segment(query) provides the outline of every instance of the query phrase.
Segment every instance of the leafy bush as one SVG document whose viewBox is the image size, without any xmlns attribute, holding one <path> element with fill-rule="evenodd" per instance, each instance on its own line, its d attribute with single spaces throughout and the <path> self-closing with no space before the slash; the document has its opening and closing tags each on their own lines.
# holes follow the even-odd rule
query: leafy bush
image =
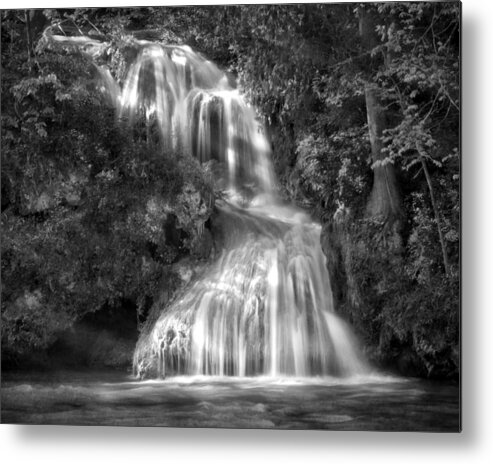
<svg viewBox="0 0 493 464">
<path fill-rule="evenodd" d="M 141 319 L 164 281 L 172 282 L 170 265 L 191 252 L 204 230 L 204 225 L 211 213 L 213 204 L 212 188 L 199 163 L 185 154 L 165 152 L 137 129 L 131 131 L 117 121 L 113 110 L 103 96 L 93 65 L 80 54 L 45 51 L 36 57 L 35 69 L 13 55 L 5 56 L 5 71 L 2 82 L 2 352 L 7 362 L 50 346 L 59 332 L 69 327 L 88 312 L 97 311 L 105 305 L 117 306 L 124 300 L 133 301 Z"/>
<path fill-rule="evenodd" d="M 358 215 L 365 206 L 365 200 L 369 191 L 371 173 L 368 160 L 368 138 L 367 131 L 365 127 L 338 131 L 326 137 L 310 134 L 299 141 L 297 147 L 297 162 L 292 174 L 291 180 L 295 189 L 305 198 L 309 198 L 308 205 L 320 212 L 324 219 L 330 219 L 338 215 Z"/>
</svg>

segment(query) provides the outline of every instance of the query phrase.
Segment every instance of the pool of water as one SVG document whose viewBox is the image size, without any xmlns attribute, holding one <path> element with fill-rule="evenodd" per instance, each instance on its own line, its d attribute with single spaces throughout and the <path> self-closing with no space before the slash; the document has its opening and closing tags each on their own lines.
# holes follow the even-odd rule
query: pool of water
<svg viewBox="0 0 493 464">
<path fill-rule="evenodd" d="M 373 375 L 349 379 L 323 378 L 275 378 L 176 377 L 163 380 L 139 381 L 122 372 L 63 372 L 52 373 L 6 373 L 2 375 L 1 402 L 1 423 L 85 425 L 246 428 L 413 431 L 457 432 L 460 428 L 460 397 L 458 385 L 380 375 Z"/>
</svg>

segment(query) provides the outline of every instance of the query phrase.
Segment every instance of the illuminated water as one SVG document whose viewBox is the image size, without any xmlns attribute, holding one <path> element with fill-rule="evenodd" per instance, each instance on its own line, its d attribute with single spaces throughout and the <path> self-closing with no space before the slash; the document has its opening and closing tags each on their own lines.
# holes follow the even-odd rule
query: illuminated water
<svg viewBox="0 0 493 464">
<path fill-rule="evenodd" d="M 110 101 L 116 106 L 119 117 L 133 125 L 139 118 L 145 118 L 148 131 L 148 138 L 152 138 L 153 131 L 158 132 L 164 151 L 178 150 L 196 157 L 202 162 L 215 160 L 225 166 L 227 172 L 224 181 L 224 187 L 235 190 L 255 187 L 263 191 L 272 189 L 274 182 L 268 154 L 269 146 L 252 108 L 244 101 L 238 90 L 231 87 L 228 77 L 213 63 L 205 59 L 186 46 L 164 46 L 140 41 L 140 51 L 136 59 L 131 65 L 122 86 L 117 85 L 105 67 L 99 68 L 105 91 L 110 97 Z"/>
<path fill-rule="evenodd" d="M 207 427 L 354 430 L 425 431 L 459 431 L 459 386 L 410 379 L 405 380 L 391 377 L 371 376 L 356 378 L 352 380 L 336 378 L 294 378 L 176 377 L 166 380 L 136 381 L 125 373 L 65 372 L 8 376 L 2 377 L 2 423 L 107 425 L 132 426 Z"/>
<path fill-rule="evenodd" d="M 312 222 L 300 212 L 294 217 L 292 208 L 284 209 L 269 205 L 241 209 L 224 203 L 221 207 L 223 226 L 227 231 L 225 250 L 217 261 L 189 288 L 164 311 L 150 332 L 140 338 L 135 355 L 136 372 L 148 369 L 147 363 L 157 362 L 157 372 L 162 377 L 169 374 L 218 375 L 240 376 L 263 375 L 276 376 L 284 374 L 296 376 L 327 375 L 357 375 L 368 371 L 356 340 L 347 324 L 334 313 L 329 279 L 320 245 L 320 226 Z"/>
<path fill-rule="evenodd" d="M 140 337 L 135 354 L 134 369 L 138 376 L 196 375 L 235 376 L 267 375 L 272 376 L 359 375 L 369 371 L 351 329 L 334 311 L 329 277 L 320 244 L 320 227 L 299 209 L 281 204 L 276 197 L 268 143 L 262 126 L 256 119 L 255 114 L 222 71 L 187 47 L 166 47 L 143 42 L 138 57 L 130 67 L 121 91 L 102 69 L 106 91 L 117 106 L 119 117 L 134 124 L 139 117 L 146 120 L 148 138 L 157 129 L 164 150 L 182 150 L 204 162 L 216 159 L 225 169 L 219 184 L 226 190 L 226 200 L 218 204 L 220 220 L 226 238 L 220 258 L 172 304 L 163 308 L 160 319 Z"/>
</svg>

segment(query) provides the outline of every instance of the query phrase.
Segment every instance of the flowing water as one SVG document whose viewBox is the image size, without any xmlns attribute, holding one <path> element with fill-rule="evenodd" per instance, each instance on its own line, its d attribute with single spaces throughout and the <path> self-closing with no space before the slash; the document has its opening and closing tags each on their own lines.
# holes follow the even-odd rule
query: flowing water
<svg viewBox="0 0 493 464">
<path fill-rule="evenodd" d="M 199 376 L 171 377 L 165 380 L 137 381 L 127 374 L 114 372 L 59 372 L 7 375 L 2 378 L 2 423 L 193 427 L 291 429 L 362 430 L 458 432 L 460 425 L 459 400 L 459 386 L 413 379 L 404 379 L 381 375 L 349 378 L 283 378 L 261 377 L 250 378 Z"/>
<path fill-rule="evenodd" d="M 165 308 L 156 324 L 142 336 L 136 349 L 134 367 L 137 375 L 156 374 L 161 377 L 172 374 L 227 376 L 267 376 L 359 375 L 368 370 L 349 327 L 334 311 L 329 278 L 320 244 L 320 227 L 301 211 L 291 206 L 281 206 L 275 195 L 275 181 L 269 157 L 269 146 L 263 128 L 230 79 L 213 64 L 184 46 L 167 47 L 143 42 L 137 58 L 130 67 L 121 91 L 119 86 L 112 84 L 107 72 L 103 72 L 106 91 L 117 105 L 119 116 L 133 124 L 137 118 L 145 118 L 147 127 L 157 127 L 164 150 L 184 150 L 203 162 L 216 160 L 226 168 L 222 183 L 227 200 L 218 206 L 226 239 L 222 255 L 181 297 Z"/>
<path fill-rule="evenodd" d="M 352 375 L 366 372 L 367 368 L 349 326 L 334 313 L 329 279 L 320 245 L 320 228 L 301 213 L 293 216 L 293 209 L 266 205 L 242 209 L 229 205 L 222 205 L 223 224 L 228 232 L 225 250 L 219 259 L 186 292 L 164 311 L 152 330 L 139 341 L 135 359 L 137 370 L 157 352 L 158 372 L 162 378 L 166 373 L 222 376 L 283 375 L 303 376 L 322 375 Z"/>
<path fill-rule="evenodd" d="M 255 187 L 257 191 L 272 191 L 274 181 L 269 158 L 269 145 L 256 118 L 253 110 L 230 84 L 231 79 L 214 64 L 199 55 L 186 46 L 164 46 L 140 41 L 140 51 L 136 59 L 130 66 L 122 87 L 115 82 L 106 68 L 99 68 L 105 91 L 117 109 L 119 117 L 128 121 L 131 126 L 139 118 L 144 117 L 149 130 L 156 129 L 164 150 L 180 150 L 193 156 L 203 162 L 215 160 L 224 165 L 227 171 L 224 181 L 231 194 L 248 186 Z"/>
</svg>

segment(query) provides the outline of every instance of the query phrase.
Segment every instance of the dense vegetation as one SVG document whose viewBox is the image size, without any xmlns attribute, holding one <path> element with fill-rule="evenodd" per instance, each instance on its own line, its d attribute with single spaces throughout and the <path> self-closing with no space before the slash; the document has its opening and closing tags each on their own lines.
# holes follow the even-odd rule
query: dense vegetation
<svg viewBox="0 0 493 464">
<path fill-rule="evenodd" d="M 97 80 L 91 63 L 80 54 L 62 50 L 44 51 L 29 58 L 28 49 L 21 37 L 26 33 L 17 13 L 5 13 L 2 40 L 2 350 L 4 362 L 20 362 L 24 355 L 49 347 L 59 334 L 87 313 L 132 302 L 141 321 L 164 284 L 173 288 L 180 276 L 169 267 L 182 256 L 203 254 L 206 249 L 198 233 L 210 215 L 212 207 L 212 192 L 203 170 L 193 158 L 179 153 L 165 153 L 137 130 L 133 133 L 116 120 L 114 112 L 96 88 Z"/>
<path fill-rule="evenodd" d="M 404 372 L 432 376 L 455 375 L 458 369 L 459 317 L 459 167 L 459 93 L 460 5 L 453 3 L 389 3 L 353 5 L 303 5 L 73 10 L 44 12 L 43 16 L 11 11 L 2 14 L 2 350 L 15 358 L 24 352 L 49 345 L 60 330 L 89 312 L 130 299 L 141 314 L 151 303 L 164 279 L 177 279 L 171 264 L 202 249 L 197 225 L 204 224 L 212 212 L 212 188 L 203 169 L 185 154 L 165 153 L 117 125 L 109 105 L 97 96 L 97 83 L 87 60 L 72 50 L 53 50 L 36 43 L 43 25 L 60 24 L 67 31 L 81 31 L 110 40 L 116 50 L 124 50 L 131 34 L 163 40 L 178 40 L 191 45 L 237 76 L 239 85 L 267 124 L 281 195 L 311 210 L 323 223 L 322 243 L 327 256 L 339 311 L 349 319 L 364 340 L 368 354 L 380 363 L 399 367 Z M 125 71 L 124 54 L 115 53 L 111 64 L 116 75 Z"/>
</svg>

